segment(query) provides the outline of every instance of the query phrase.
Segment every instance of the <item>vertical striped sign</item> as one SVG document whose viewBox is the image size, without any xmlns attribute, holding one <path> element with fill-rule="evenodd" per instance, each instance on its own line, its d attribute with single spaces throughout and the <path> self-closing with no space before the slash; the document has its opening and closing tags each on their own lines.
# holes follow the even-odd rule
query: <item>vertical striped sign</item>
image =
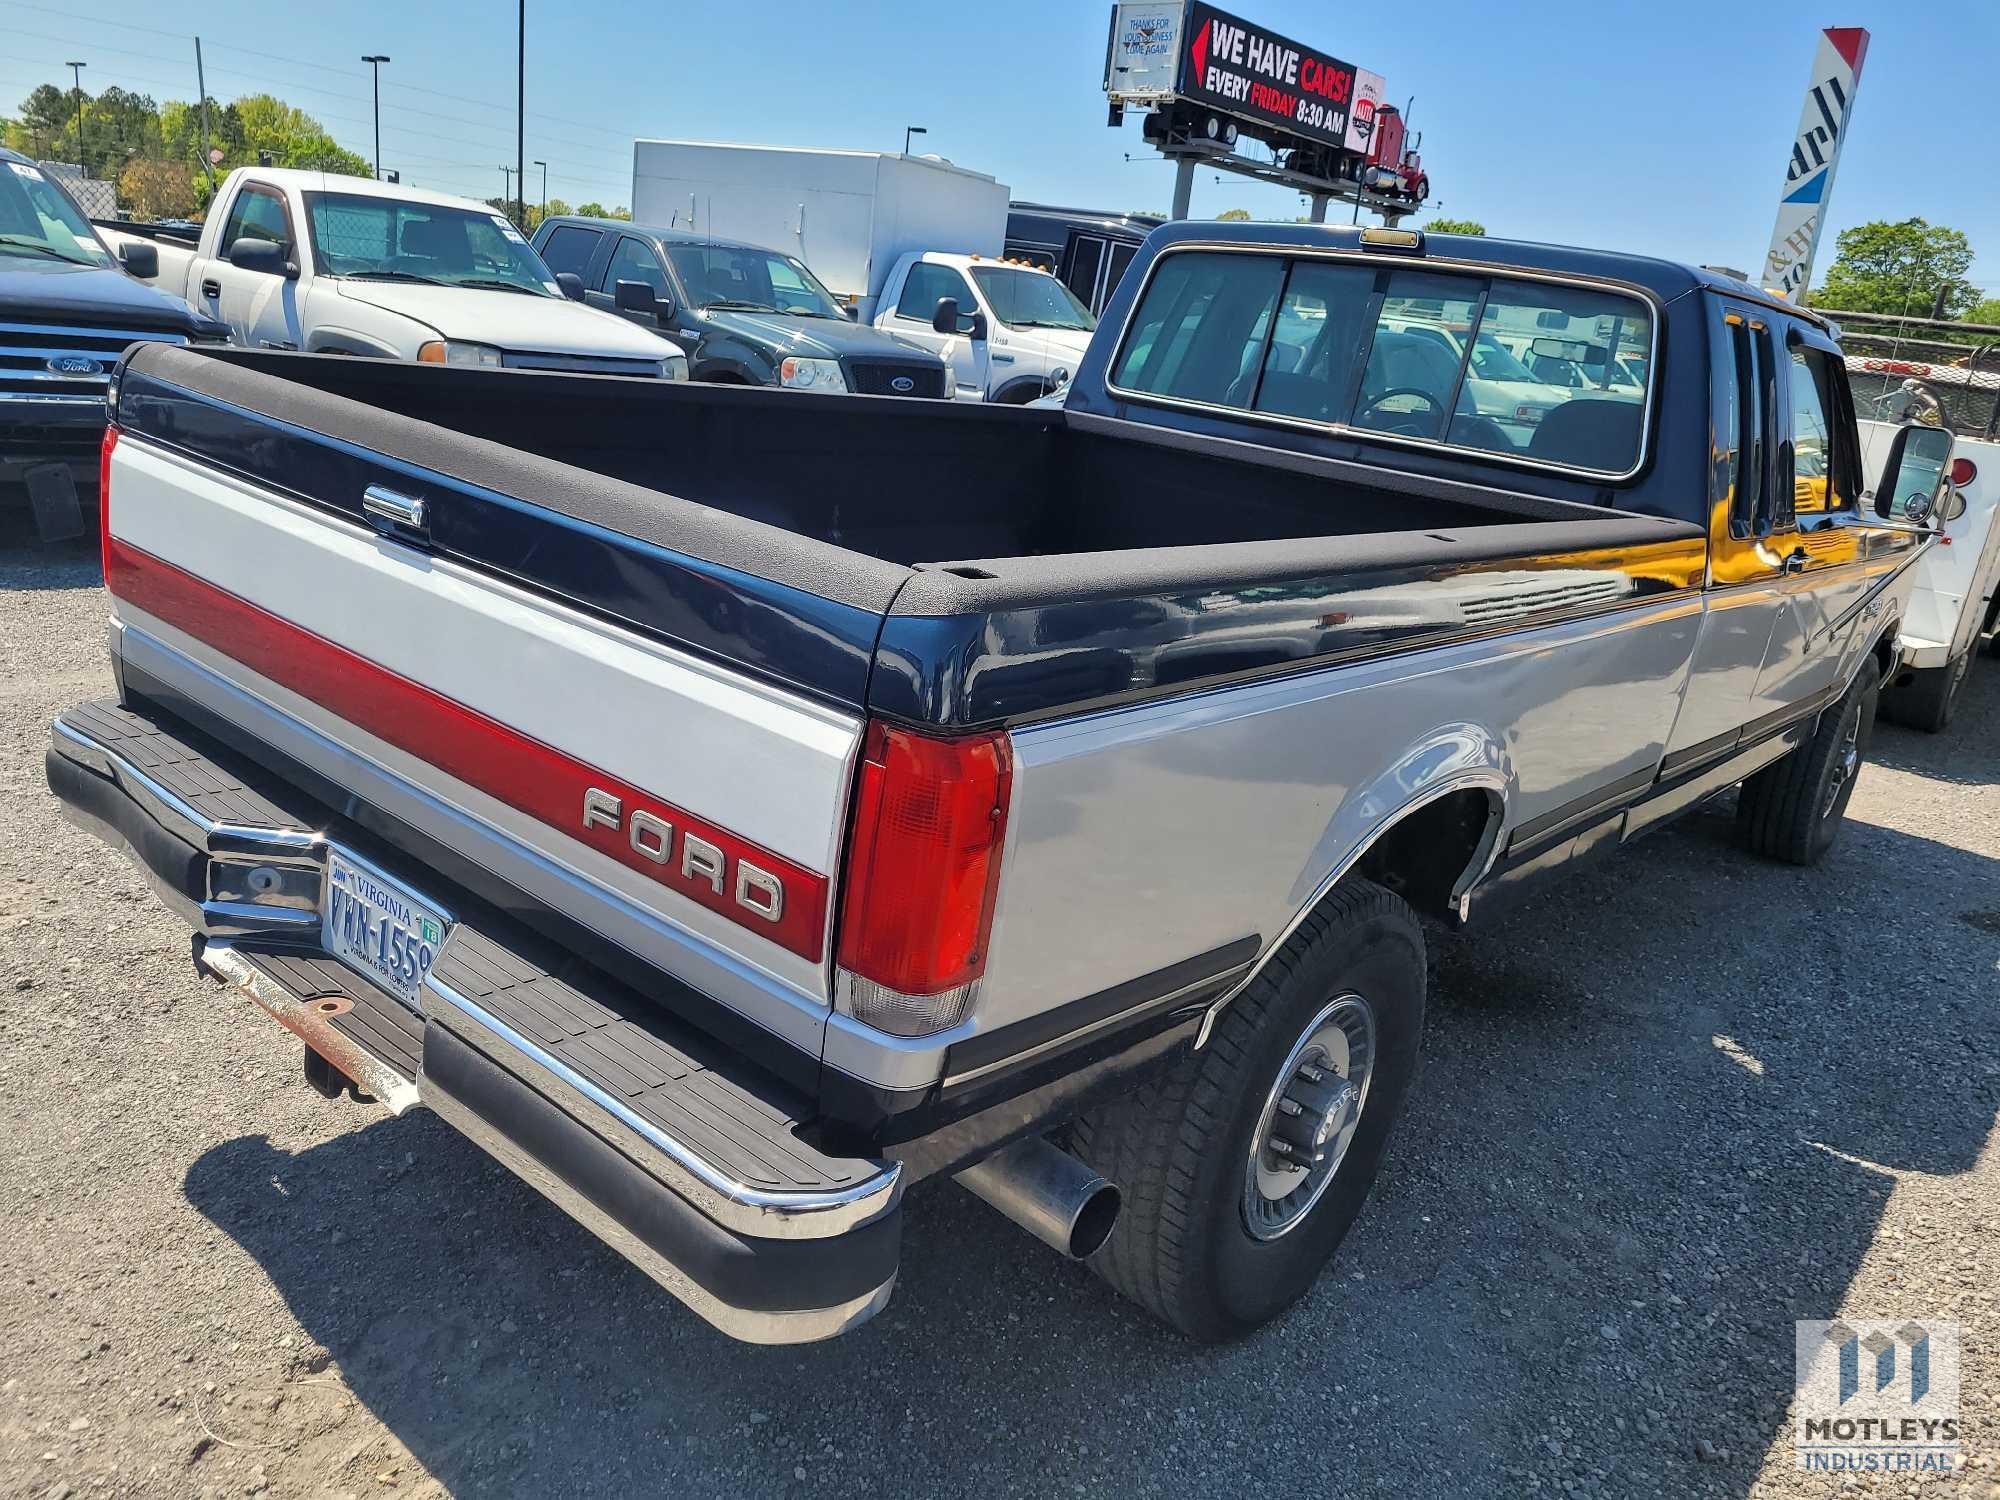
<svg viewBox="0 0 2000 1500">
<path fill-rule="evenodd" d="M 1778 213 L 1761 281 L 1789 296 L 1802 296 L 1810 287 L 1810 277 L 1870 35 L 1863 28 L 1829 28 L 1823 31 L 1814 59 L 1802 115 L 1790 153 Z"/>
</svg>

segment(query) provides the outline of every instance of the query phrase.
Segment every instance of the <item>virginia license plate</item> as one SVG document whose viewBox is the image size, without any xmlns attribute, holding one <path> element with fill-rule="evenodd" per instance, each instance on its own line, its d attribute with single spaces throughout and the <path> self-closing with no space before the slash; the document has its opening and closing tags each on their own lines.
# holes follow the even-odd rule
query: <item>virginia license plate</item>
<svg viewBox="0 0 2000 1500">
<path fill-rule="evenodd" d="M 445 920 L 402 886 L 334 849 L 329 850 L 329 869 L 323 924 L 324 944 L 328 952 L 408 1004 L 417 1006 L 419 985 L 443 943 Z"/>
</svg>

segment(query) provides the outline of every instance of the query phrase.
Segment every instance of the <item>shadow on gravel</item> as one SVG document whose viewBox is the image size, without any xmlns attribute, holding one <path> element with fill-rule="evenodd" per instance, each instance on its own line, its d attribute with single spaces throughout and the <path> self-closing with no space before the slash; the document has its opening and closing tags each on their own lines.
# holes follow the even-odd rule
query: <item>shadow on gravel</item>
<svg viewBox="0 0 2000 1500">
<path fill-rule="evenodd" d="M 1899 725 L 1885 719 L 1879 720 L 1869 759 L 1886 766 L 1954 785 L 1973 787 L 2000 784 L 2000 740 L 1993 731 L 2000 722 L 2000 661 L 1983 651 L 1972 663 L 1955 707 L 1953 723 L 1942 733 L 1932 734 Z"/>
<path fill-rule="evenodd" d="M 0 525 L 0 592 L 94 588 L 103 583 L 96 533 L 67 542 L 41 544 L 28 540 L 25 533 Z"/>
<path fill-rule="evenodd" d="M 433 1117 L 352 1114 L 357 1127 L 295 1154 L 250 1137 L 216 1146 L 187 1175 L 188 1198 L 257 1262 L 357 1396 L 455 1494 L 941 1493 L 1328 1494 L 1746 1495 L 1792 1393 L 1792 1320 L 1838 1309 L 1877 1230 L 1896 1168 L 1946 1175 L 1968 1171 L 2000 1115 L 2000 932 L 1953 919 L 2000 886 L 2000 860 L 1856 819 L 1818 870 L 1764 864 L 1734 849 L 1727 812 L 1707 810 L 1482 934 L 1432 936 L 1435 977 L 1423 1072 L 1376 1198 L 1328 1273 L 1294 1314 L 1238 1346 L 1201 1350 L 1166 1332 L 949 1184 L 911 1189 L 901 1287 L 881 1319 L 829 1345 L 763 1350 L 726 1341 Z M 1956 734 L 1992 735 L 2000 674 L 1988 674 Z M 1947 742 L 1908 735 L 1911 767 L 1930 773 L 1955 753 Z M 1935 1285 L 1945 1269 L 1911 1265 L 1907 1275 Z"/>
</svg>

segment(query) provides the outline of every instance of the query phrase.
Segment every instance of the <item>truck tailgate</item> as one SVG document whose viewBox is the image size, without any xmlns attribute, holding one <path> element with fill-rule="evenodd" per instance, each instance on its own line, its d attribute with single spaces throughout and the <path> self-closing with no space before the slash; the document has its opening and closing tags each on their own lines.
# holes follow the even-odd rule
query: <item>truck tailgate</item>
<svg viewBox="0 0 2000 1500">
<path fill-rule="evenodd" d="M 451 507 L 460 494 L 417 471 L 335 508 L 288 473 L 291 493 L 182 446 L 170 422 L 160 432 L 126 431 L 106 447 L 105 563 L 126 686 L 199 709 L 347 791 L 353 805 L 407 828 L 543 906 L 816 1056 L 827 1016 L 832 885 L 862 723 L 858 711 L 790 691 L 423 543 L 406 505 Z"/>
</svg>

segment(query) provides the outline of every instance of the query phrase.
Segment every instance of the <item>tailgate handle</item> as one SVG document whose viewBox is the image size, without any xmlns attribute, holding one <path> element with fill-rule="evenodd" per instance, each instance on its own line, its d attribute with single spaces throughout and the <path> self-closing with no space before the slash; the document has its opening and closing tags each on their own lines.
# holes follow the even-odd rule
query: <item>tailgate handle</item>
<svg viewBox="0 0 2000 1500">
<path fill-rule="evenodd" d="M 408 496 L 379 485 L 371 485 L 365 489 L 362 499 L 363 512 L 378 529 L 385 529 L 384 524 L 399 531 L 427 536 L 427 509 L 425 499 Z"/>
</svg>

